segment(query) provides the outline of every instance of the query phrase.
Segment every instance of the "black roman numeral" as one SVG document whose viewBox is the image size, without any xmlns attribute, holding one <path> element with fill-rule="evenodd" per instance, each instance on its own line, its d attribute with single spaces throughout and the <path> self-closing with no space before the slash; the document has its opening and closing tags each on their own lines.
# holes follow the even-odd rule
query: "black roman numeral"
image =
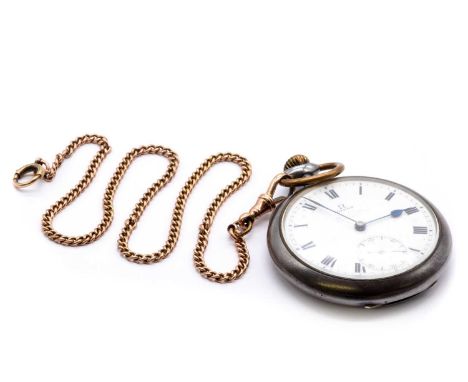
<svg viewBox="0 0 468 382">
<path fill-rule="evenodd" d="M 304 203 L 302 206 L 303 208 L 311 210 L 316 210 L 317 208 L 317 207 L 309 203 Z"/>
<path fill-rule="evenodd" d="M 339 197 L 338 193 L 335 190 L 331 189 L 330 190 L 325 192 L 325 194 L 331 198 L 331 199 L 335 199 Z"/>
<path fill-rule="evenodd" d="M 320 262 L 326 266 L 330 266 L 332 269 L 335 264 L 337 260 L 333 257 L 329 256 L 327 256 Z"/>
<path fill-rule="evenodd" d="M 395 196 L 395 192 L 391 192 L 386 196 L 385 200 L 389 201 Z"/>
<path fill-rule="evenodd" d="M 412 207 L 405 209 L 406 214 L 410 215 L 415 213 L 419 212 L 419 209 L 416 207 Z"/>
<path fill-rule="evenodd" d="M 366 273 L 366 269 L 365 266 L 364 266 L 359 263 L 355 263 L 355 273 Z"/>
<path fill-rule="evenodd" d="M 301 247 L 303 250 L 308 249 L 315 247 L 315 243 L 313 241 L 309 241 L 311 242 L 305 244 Z"/>
<path fill-rule="evenodd" d="M 416 234 L 427 234 L 428 232 L 428 228 L 426 227 L 418 226 L 414 226 L 413 229 L 413 233 Z"/>
</svg>

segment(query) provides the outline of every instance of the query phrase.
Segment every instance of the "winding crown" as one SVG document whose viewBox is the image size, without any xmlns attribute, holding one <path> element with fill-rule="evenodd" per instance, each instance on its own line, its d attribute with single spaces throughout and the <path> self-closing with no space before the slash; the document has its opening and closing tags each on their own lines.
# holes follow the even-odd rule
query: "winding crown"
<svg viewBox="0 0 468 382">
<path fill-rule="evenodd" d="M 296 155 L 295 155 L 288 159 L 284 166 L 284 170 L 288 170 L 289 169 L 297 166 L 306 164 L 310 162 L 307 156 L 300 154 Z"/>
</svg>

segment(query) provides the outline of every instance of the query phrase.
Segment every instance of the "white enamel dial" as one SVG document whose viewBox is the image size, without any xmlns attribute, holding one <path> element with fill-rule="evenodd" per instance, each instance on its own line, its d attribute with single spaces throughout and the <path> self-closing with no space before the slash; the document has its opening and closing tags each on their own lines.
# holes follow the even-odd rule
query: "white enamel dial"
<svg viewBox="0 0 468 382">
<path fill-rule="evenodd" d="M 438 223 L 434 213 L 428 204 L 413 192 L 394 183 L 378 179 L 350 177 L 352 178 L 339 178 L 327 183 L 306 189 L 294 197 L 286 209 L 282 222 L 282 233 L 285 243 L 295 255 L 307 265 L 328 274 L 340 277 L 355 279 L 375 279 L 393 276 L 409 270 L 426 260 L 433 252 L 439 237 Z"/>
</svg>

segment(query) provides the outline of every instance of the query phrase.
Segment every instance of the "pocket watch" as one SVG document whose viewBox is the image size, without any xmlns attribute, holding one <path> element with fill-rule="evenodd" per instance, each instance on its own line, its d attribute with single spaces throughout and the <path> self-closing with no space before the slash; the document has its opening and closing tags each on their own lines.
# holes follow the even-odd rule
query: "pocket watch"
<svg viewBox="0 0 468 382">
<path fill-rule="evenodd" d="M 372 308 L 403 301 L 428 289 L 436 283 L 447 261 L 451 248 L 451 237 L 449 227 L 438 209 L 418 193 L 405 186 L 383 179 L 360 176 L 336 177 L 345 169 L 340 163 L 311 164 L 305 156 L 295 156 L 289 160 L 285 167 L 285 171 L 274 179 L 267 193 L 262 195 L 255 206 L 236 223 L 231 229 L 235 235 L 249 229 L 253 221 L 268 210 L 274 210 L 268 227 L 267 241 L 270 254 L 278 270 L 287 280 L 300 289 L 317 298 L 335 303 L 360 307 Z M 289 197 L 272 198 L 277 185 L 292 187 Z"/>
<path fill-rule="evenodd" d="M 249 254 L 245 237 L 252 229 L 257 218 L 266 213 L 273 211 L 267 235 L 268 248 L 274 263 L 285 278 L 302 290 L 318 298 L 340 304 L 371 308 L 402 301 L 426 290 L 436 283 L 447 261 L 451 248 L 451 236 L 446 222 L 438 210 L 422 196 L 406 187 L 390 181 L 367 177 L 337 177 L 345 169 L 342 164 L 334 162 L 315 165 L 302 155 L 296 155 L 287 161 L 283 172 L 274 177 L 267 191 L 259 197 L 255 205 L 228 228 L 238 253 L 238 264 L 229 272 L 216 272 L 206 264 L 204 256 L 212 224 L 221 205 L 250 179 L 251 167 L 245 157 L 230 153 L 220 153 L 209 157 L 195 170 L 180 191 L 175 203 L 168 236 L 165 244 L 160 250 L 149 253 L 136 253 L 129 248 L 129 240 L 146 208 L 161 189 L 169 183 L 176 173 L 178 162 L 177 154 L 167 147 L 151 145 L 134 148 L 121 161 L 109 182 L 103 197 L 102 221 L 91 232 L 77 236 L 63 235 L 53 227 L 54 218 L 83 193 L 93 180 L 99 167 L 111 150 L 106 138 L 98 135 L 84 135 L 73 140 L 55 159 L 51 165 L 41 158 L 17 170 L 13 178 L 14 186 L 20 189 L 31 185 L 39 180 L 52 181 L 64 161 L 70 158 L 82 145 L 95 144 L 99 149 L 82 178 L 72 189 L 45 212 L 42 219 L 42 230 L 48 238 L 58 244 L 75 247 L 92 244 L 106 232 L 112 223 L 114 214 L 114 197 L 121 181 L 134 160 L 144 155 L 157 155 L 167 159 L 168 165 L 165 173 L 150 186 L 137 203 L 123 227 L 118 240 L 118 248 L 122 256 L 129 261 L 140 264 L 152 264 L 164 260 L 176 247 L 187 201 L 192 191 L 207 172 L 215 165 L 228 162 L 237 165 L 241 171 L 239 177 L 222 189 L 209 206 L 199 227 L 198 238 L 193 254 L 194 267 L 203 277 L 213 282 L 226 283 L 237 280 L 246 272 L 249 262 Z M 278 185 L 290 189 L 289 196 L 274 197 Z"/>
</svg>

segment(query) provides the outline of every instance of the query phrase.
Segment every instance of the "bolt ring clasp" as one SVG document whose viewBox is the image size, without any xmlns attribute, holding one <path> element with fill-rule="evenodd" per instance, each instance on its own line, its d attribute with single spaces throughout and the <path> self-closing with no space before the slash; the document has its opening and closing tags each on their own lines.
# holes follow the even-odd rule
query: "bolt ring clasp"
<svg viewBox="0 0 468 382">
<path fill-rule="evenodd" d="M 22 167 L 15 172 L 13 179 L 13 183 L 15 187 L 19 189 L 27 187 L 33 184 L 44 177 L 46 172 L 44 167 L 39 163 L 35 162 L 35 163 L 28 164 Z M 28 175 L 30 175 L 27 180 L 22 180 Z"/>
</svg>

